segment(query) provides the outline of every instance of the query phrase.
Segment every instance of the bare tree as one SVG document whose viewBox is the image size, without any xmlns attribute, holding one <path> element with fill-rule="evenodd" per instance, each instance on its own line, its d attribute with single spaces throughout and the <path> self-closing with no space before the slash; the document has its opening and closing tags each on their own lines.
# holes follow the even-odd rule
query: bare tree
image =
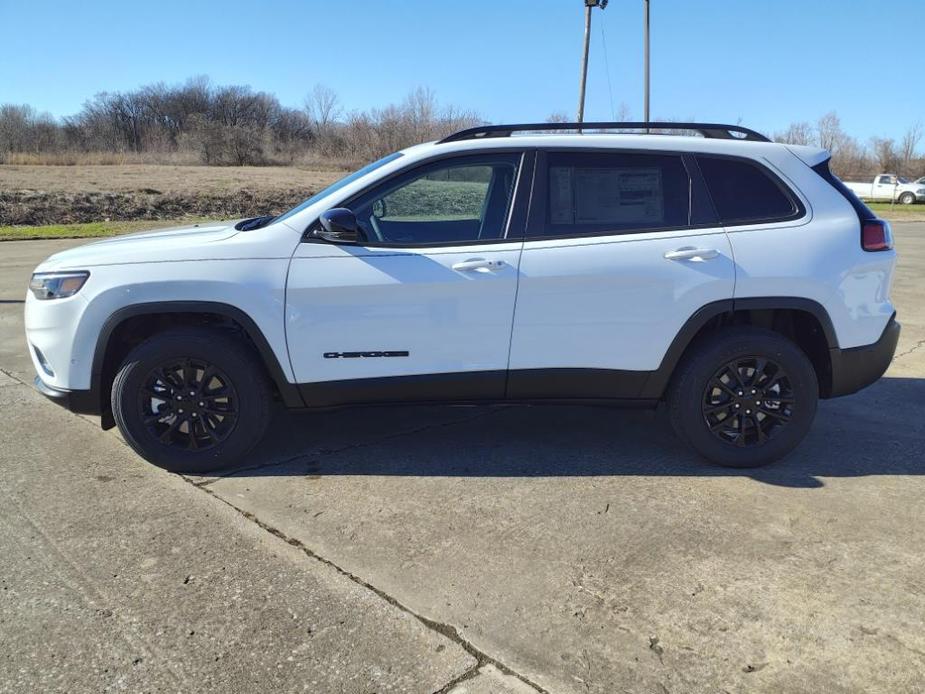
<svg viewBox="0 0 925 694">
<path fill-rule="evenodd" d="M 551 113 L 546 117 L 545 122 L 548 123 L 566 123 L 571 122 L 571 118 L 563 111 L 556 111 Z"/>
<path fill-rule="evenodd" d="M 814 133 L 812 125 L 804 121 L 791 123 L 785 131 L 776 134 L 772 137 L 775 141 L 789 144 L 802 145 L 810 145 L 814 143 Z"/>
<path fill-rule="evenodd" d="M 819 146 L 834 154 L 844 138 L 844 133 L 841 128 L 840 118 L 834 110 L 822 116 L 817 122 L 817 142 Z"/>
<path fill-rule="evenodd" d="M 899 162 L 899 157 L 896 150 L 895 141 L 891 138 L 883 138 L 875 137 L 871 139 L 871 148 L 875 159 L 881 172 L 893 172 L 897 171 Z"/>
<path fill-rule="evenodd" d="M 340 116 L 339 98 L 334 90 L 324 84 L 316 84 L 305 99 L 305 110 L 313 126 L 321 137 L 328 133 L 332 125 Z"/>
<path fill-rule="evenodd" d="M 922 124 L 918 122 L 909 127 L 904 135 L 900 145 L 899 154 L 902 169 L 902 173 L 910 174 L 916 157 L 917 148 L 922 136 Z"/>
</svg>

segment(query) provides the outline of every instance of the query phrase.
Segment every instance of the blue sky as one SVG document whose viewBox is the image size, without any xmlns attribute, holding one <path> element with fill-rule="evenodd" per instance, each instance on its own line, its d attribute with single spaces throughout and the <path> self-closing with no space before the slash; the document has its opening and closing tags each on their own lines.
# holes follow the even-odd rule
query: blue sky
<svg viewBox="0 0 925 694">
<path fill-rule="evenodd" d="M 95 91 L 122 90 L 157 81 L 175 83 L 203 73 L 217 83 L 247 84 L 276 94 L 284 104 L 298 106 L 314 83 L 323 83 L 335 89 L 346 109 L 362 109 L 397 101 L 418 84 L 433 88 L 441 102 L 473 109 L 491 122 L 541 120 L 554 111 L 575 112 L 583 21 L 581 0 L 473 0 L 439 3 L 393 0 L 162 0 L 155 2 L 0 0 L 0 23 L 4 44 L 0 61 L 0 102 L 28 103 L 59 116 L 75 112 Z M 875 134 L 899 138 L 910 123 L 925 120 L 925 51 L 925 2 L 918 0 L 652 0 L 652 116 L 742 123 L 766 131 L 782 129 L 791 121 L 812 119 L 836 109 L 846 130 L 864 140 Z M 634 117 L 642 117 L 642 0 L 612 0 L 604 12 L 595 11 L 586 119 L 610 119 L 610 89 L 615 106 L 626 103 Z"/>
</svg>

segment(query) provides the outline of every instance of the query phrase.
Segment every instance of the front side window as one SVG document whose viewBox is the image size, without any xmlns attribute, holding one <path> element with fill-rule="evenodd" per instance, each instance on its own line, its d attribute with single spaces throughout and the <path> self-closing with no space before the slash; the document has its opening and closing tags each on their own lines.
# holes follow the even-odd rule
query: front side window
<svg viewBox="0 0 925 694">
<path fill-rule="evenodd" d="M 575 236 L 612 233 L 617 234 L 648 230 L 684 227 L 689 224 L 690 206 L 690 181 L 681 158 L 677 155 L 621 153 L 550 152 L 547 157 L 547 204 L 544 236 Z"/>
<path fill-rule="evenodd" d="M 349 204 L 370 243 L 392 245 L 439 245 L 494 240 L 504 236 L 521 157 L 521 153 L 498 153 L 496 154 L 459 157 L 430 164 L 398 177 L 363 194 Z"/>
<path fill-rule="evenodd" d="M 698 156 L 697 160 L 720 218 L 724 225 L 732 225 L 786 220 L 798 216 L 800 208 L 793 198 L 759 165 L 738 159 L 703 156 Z"/>
<path fill-rule="evenodd" d="M 395 152 L 369 164 L 354 172 L 344 177 L 305 200 L 301 203 L 273 220 L 275 222 L 283 221 L 297 214 L 325 197 L 375 171 L 385 165 L 403 156 L 403 152 Z"/>
</svg>

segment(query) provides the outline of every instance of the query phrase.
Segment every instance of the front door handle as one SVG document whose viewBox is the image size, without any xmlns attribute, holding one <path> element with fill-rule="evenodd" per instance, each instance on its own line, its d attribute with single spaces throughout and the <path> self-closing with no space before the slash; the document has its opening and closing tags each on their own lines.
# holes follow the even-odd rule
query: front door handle
<svg viewBox="0 0 925 694">
<path fill-rule="evenodd" d="M 504 265 L 504 261 L 498 260 L 490 260 L 482 258 L 472 258 L 464 261 L 457 262 L 451 266 L 453 270 L 462 271 L 478 271 L 482 270 L 491 271 L 496 271 L 501 269 Z"/>
<path fill-rule="evenodd" d="M 671 260 L 691 260 L 696 262 L 700 262 L 717 257 L 720 253 L 715 249 L 702 249 L 691 247 L 685 247 L 664 253 L 664 258 Z"/>
</svg>

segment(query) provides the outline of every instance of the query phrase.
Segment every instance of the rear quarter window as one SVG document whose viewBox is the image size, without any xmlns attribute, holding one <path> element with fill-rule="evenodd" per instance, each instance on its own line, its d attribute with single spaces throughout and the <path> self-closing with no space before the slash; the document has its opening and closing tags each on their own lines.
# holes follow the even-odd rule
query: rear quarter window
<svg viewBox="0 0 925 694">
<path fill-rule="evenodd" d="M 776 177 L 759 165 L 745 160 L 719 157 L 698 156 L 697 161 L 708 187 L 721 222 L 726 226 L 788 220 L 801 216 L 803 211 L 797 200 Z"/>
</svg>

